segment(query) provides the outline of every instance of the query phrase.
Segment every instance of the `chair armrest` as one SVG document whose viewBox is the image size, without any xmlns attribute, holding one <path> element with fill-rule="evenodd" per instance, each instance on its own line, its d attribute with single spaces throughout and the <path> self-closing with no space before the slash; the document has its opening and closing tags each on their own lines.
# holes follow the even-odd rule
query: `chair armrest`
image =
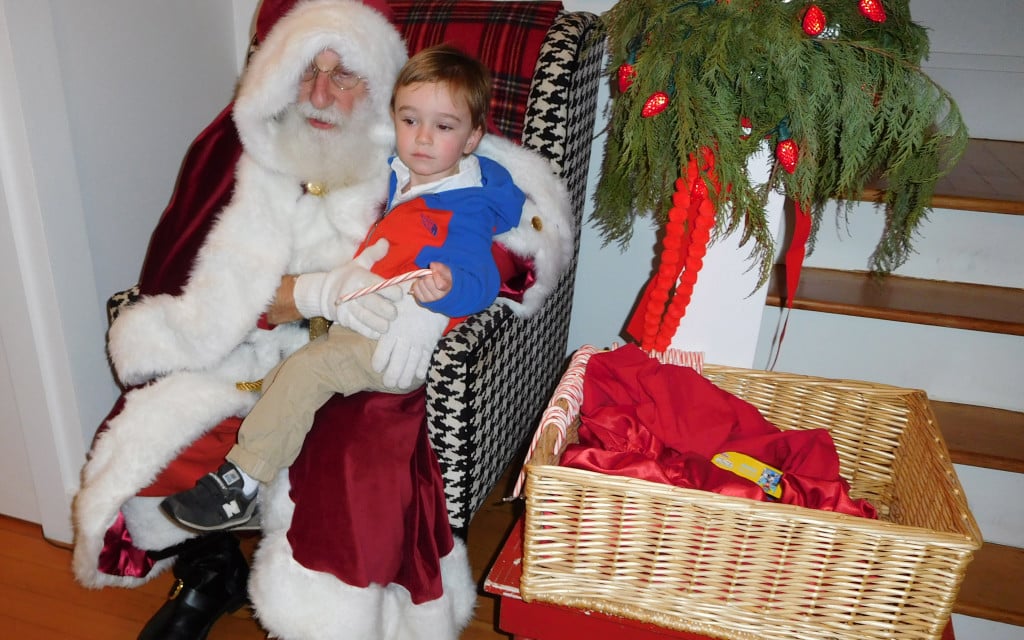
<svg viewBox="0 0 1024 640">
<path fill-rule="evenodd" d="M 121 311 L 141 298 L 140 286 L 137 284 L 130 288 L 116 293 L 108 298 L 106 305 L 108 324 L 112 324 Z"/>
<path fill-rule="evenodd" d="M 529 437 L 565 366 L 570 314 L 579 240 L 577 232 L 574 254 L 566 270 L 539 312 L 528 318 L 518 317 L 500 301 L 451 330 L 435 352 L 427 381 L 427 415 L 429 435 L 442 470 L 451 526 L 456 529 L 464 528 Z M 583 212 L 604 40 L 598 36 L 601 22 L 593 13 L 561 13 L 546 35 L 531 86 L 522 143 L 549 158 L 555 171 L 566 181 L 578 232 Z"/>
</svg>

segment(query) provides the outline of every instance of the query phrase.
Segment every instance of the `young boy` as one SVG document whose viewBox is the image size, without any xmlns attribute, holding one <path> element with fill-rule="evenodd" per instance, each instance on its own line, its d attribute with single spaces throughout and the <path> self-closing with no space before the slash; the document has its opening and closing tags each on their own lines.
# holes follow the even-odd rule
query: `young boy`
<svg viewBox="0 0 1024 640">
<path fill-rule="evenodd" d="M 445 45 L 427 48 L 410 58 L 396 80 L 391 106 L 398 156 L 393 158 L 387 212 L 363 243 L 360 252 L 384 238 L 388 251 L 370 269 L 384 279 L 429 266 L 431 274 L 412 283 L 410 292 L 397 303 L 398 313 L 383 339 L 374 341 L 338 324 L 287 358 L 263 380 L 263 395 L 240 426 L 237 443 L 227 455 L 227 462 L 215 473 L 206 474 L 192 489 L 168 497 L 160 504 L 165 513 L 183 525 L 198 530 L 218 530 L 242 525 L 253 516 L 259 482 L 267 483 L 296 459 L 316 411 L 335 393 L 349 395 L 364 390 L 405 392 L 422 385 L 430 353 L 411 370 L 394 361 L 417 356 L 401 351 L 409 345 L 429 345 L 430 351 L 443 334 L 466 316 L 487 308 L 497 296 L 501 281 L 491 253 L 492 237 L 518 225 L 525 197 L 499 163 L 473 154 L 485 131 L 491 86 L 488 71 L 479 61 Z M 334 305 L 327 291 L 333 287 L 323 273 L 321 278 L 299 278 L 295 293 L 297 305 L 308 308 L 311 300 Z M 408 341 L 390 339 L 397 335 L 411 337 Z"/>
</svg>

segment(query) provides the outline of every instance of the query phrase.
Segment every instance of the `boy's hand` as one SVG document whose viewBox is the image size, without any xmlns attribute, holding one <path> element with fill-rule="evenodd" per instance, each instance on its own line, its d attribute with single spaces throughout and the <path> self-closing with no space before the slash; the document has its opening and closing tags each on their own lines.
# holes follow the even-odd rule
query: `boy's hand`
<svg viewBox="0 0 1024 640">
<path fill-rule="evenodd" d="M 410 291 L 418 303 L 428 303 L 441 299 L 450 291 L 452 284 L 452 272 L 447 265 L 437 262 L 433 262 L 428 265 L 432 273 L 418 279 L 412 284 Z"/>
</svg>

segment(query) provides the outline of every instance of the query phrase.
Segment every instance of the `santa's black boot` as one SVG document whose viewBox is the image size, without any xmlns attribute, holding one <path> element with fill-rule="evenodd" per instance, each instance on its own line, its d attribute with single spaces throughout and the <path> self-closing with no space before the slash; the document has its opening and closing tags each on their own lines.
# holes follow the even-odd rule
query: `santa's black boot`
<svg viewBox="0 0 1024 640">
<path fill-rule="evenodd" d="M 138 636 L 138 640 L 205 640 L 209 631 L 220 616 L 235 611 L 247 602 L 248 564 L 239 547 L 238 539 L 231 533 L 219 532 L 200 537 L 182 544 L 173 568 L 176 579 L 169 592 L 168 599 L 149 621 Z"/>
</svg>

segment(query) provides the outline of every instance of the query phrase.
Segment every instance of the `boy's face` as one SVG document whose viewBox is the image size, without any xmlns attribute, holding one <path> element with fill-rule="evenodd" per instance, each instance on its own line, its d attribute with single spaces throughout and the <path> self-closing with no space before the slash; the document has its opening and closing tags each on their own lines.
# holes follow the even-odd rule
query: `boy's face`
<svg viewBox="0 0 1024 640">
<path fill-rule="evenodd" d="M 398 88 L 394 97 L 394 109 L 392 115 L 395 127 L 397 154 L 411 171 L 411 187 L 432 182 L 458 173 L 458 160 L 475 149 L 483 134 L 482 129 L 473 126 L 467 102 L 459 96 L 452 96 L 447 84 L 423 82 Z"/>
</svg>

